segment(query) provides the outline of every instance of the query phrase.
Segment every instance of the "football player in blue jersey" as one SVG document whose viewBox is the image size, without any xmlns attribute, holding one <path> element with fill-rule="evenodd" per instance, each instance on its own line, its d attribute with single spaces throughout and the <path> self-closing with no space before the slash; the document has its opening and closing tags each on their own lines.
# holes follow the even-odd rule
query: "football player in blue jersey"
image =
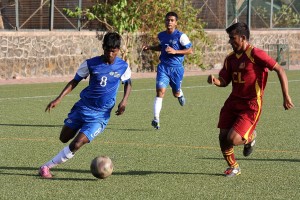
<svg viewBox="0 0 300 200">
<path fill-rule="evenodd" d="M 160 128 L 159 120 L 160 114 L 162 107 L 162 103 L 168 84 L 172 89 L 173 95 L 177 98 L 181 106 L 184 106 L 186 101 L 181 88 L 184 72 L 183 62 L 184 60 L 184 56 L 192 53 L 192 45 L 187 35 L 181 32 L 176 28 L 177 26 L 178 15 L 174 12 L 168 12 L 165 17 L 165 21 L 166 31 L 160 32 L 158 35 L 159 44 L 152 46 L 143 46 L 142 50 L 147 50 L 160 51 L 160 62 L 157 67 L 156 86 L 156 97 L 154 101 L 154 118 L 152 122 L 152 126 L 156 129 Z"/>
<path fill-rule="evenodd" d="M 122 115 L 125 109 L 129 95 L 131 91 L 131 72 L 130 68 L 126 62 L 117 56 L 120 50 L 121 41 L 121 37 L 118 33 L 110 32 L 104 35 L 103 46 L 104 54 L 84 61 L 79 67 L 75 76 L 65 87 L 57 97 L 47 105 L 45 111 L 49 111 L 57 106 L 65 96 L 71 92 L 78 84 L 81 80 L 87 78 L 89 75 L 89 85 L 80 92 L 80 100 L 76 102 L 64 121 L 64 125 L 60 134 L 60 141 L 66 143 L 72 139 L 71 143 L 65 147 L 55 156 L 49 161 L 42 165 L 39 170 L 39 175 L 44 178 L 52 178 L 52 175 L 50 171 L 51 168 L 66 161 L 74 156 L 74 153 L 87 143 L 91 142 L 98 135 L 103 132 L 110 118 L 111 112 L 115 104 L 117 92 L 121 81 L 124 85 L 124 95 L 115 113 L 117 115 Z"/>
</svg>

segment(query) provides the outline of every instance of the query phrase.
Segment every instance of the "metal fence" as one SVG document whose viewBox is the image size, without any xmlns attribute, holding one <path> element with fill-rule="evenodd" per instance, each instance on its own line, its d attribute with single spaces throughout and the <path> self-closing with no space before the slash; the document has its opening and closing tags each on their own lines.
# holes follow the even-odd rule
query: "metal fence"
<svg viewBox="0 0 300 200">
<path fill-rule="evenodd" d="M 262 28 L 267 29 L 300 29 L 300 0 L 193 0 L 193 4 L 195 8 L 201 9 L 201 13 L 198 17 L 202 19 L 206 24 L 206 29 L 223 29 L 237 21 L 244 21 L 248 23 L 251 29 L 258 29 Z M 71 18 L 67 17 L 63 11 L 64 8 L 74 9 L 75 7 L 79 7 L 83 9 L 87 8 L 93 5 L 96 2 L 92 0 L 65 0 L 61 1 L 57 0 L 0 0 L 0 29 L 9 30 L 32 29 L 47 29 L 51 30 L 56 29 L 74 29 L 78 30 L 85 29 L 98 29 L 102 27 L 97 20 L 91 22 L 80 19 Z"/>
<path fill-rule="evenodd" d="M 206 28 L 213 29 L 223 29 L 227 27 L 237 21 L 243 21 L 247 23 L 251 29 L 262 29 L 260 28 L 269 29 L 300 29 L 300 0 L 197 0 L 193 2 L 195 7 L 201 9 L 201 12 L 199 16 L 206 24 Z"/>
</svg>

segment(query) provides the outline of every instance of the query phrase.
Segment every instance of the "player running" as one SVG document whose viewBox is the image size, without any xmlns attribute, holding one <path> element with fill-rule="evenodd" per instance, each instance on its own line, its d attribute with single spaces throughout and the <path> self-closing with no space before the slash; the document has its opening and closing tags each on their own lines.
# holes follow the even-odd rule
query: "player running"
<svg viewBox="0 0 300 200">
<path fill-rule="evenodd" d="M 286 74 L 282 67 L 264 51 L 253 46 L 249 42 L 250 32 L 248 26 L 244 23 L 239 22 L 227 28 L 226 31 L 229 36 L 229 42 L 232 46 L 233 52 L 226 57 L 223 67 L 219 73 L 219 78 L 215 78 L 212 74 L 208 78 L 208 83 L 213 84 L 219 87 L 225 87 L 231 83 L 232 85 L 232 91 L 225 103 L 220 112 L 218 127 L 220 130 L 219 137 L 220 147 L 223 155 L 229 167 L 225 172 L 225 176 L 229 177 L 233 177 L 241 174 L 241 170 L 234 156 L 234 146 L 240 145 L 244 145 L 243 156 L 249 156 L 254 148 L 256 133 L 255 129 L 260 116 L 261 115 L 264 91 L 267 82 L 268 70 L 274 71 L 277 73 L 281 86 L 283 98 L 283 105 L 286 110 L 294 107 L 288 91 L 288 82 Z"/>
<path fill-rule="evenodd" d="M 96 136 L 103 132 L 110 118 L 111 112 L 115 104 L 117 92 L 121 81 L 124 85 L 124 94 L 116 112 L 116 115 L 122 115 L 125 109 L 129 95 L 131 91 L 131 72 L 130 68 L 126 62 L 117 56 L 119 52 L 121 43 L 121 36 L 117 33 L 108 33 L 104 36 L 103 45 L 104 55 L 103 55 L 88 59 L 81 64 L 74 78 L 67 84 L 58 97 L 48 104 L 45 111 L 49 111 L 57 106 L 65 96 L 71 92 L 78 84 L 81 80 L 90 76 L 89 84 L 80 94 L 80 99 L 73 107 L 67 117 L 64 121 L 64 125 L 60 134 L 60 141 L 66 143 L 73 138 L 74 138 L 72 142 L 61 150 L 58 154 L 49 161 L 40 167 L 39 171 L 39 175 L 44 178 L 53 178 L 50 170 L 52 167 L 65 162 L 73 157 L 76 151 L 77 151 L 84 145 L 94 140 Z"/>
<path fill-rule="evenodd" d="M 181 88 L 184 72 L 183 62 L 184 60 L 184 56 L 192 53 L 192 45 L 187 35 L 183 33 L 176 29 L 178 17 L 175 12 L 168 12 L 165 17 L 165 21 L 166 31 L 161 32 L 158 34 L 159 44 L 155 46 L 143 46 L 143 50 L 161 51 L 160 58 L 160 62 L 157 67 L 156 88 L 156 97 L 154 101 L 154 109 L 153 107 L 154 118 L 151 124 L 156 129 L 160 129 L 160 112 L 162 108 L 162 103 L 166 90 L 169 84 L 171 86 L 174 97 L 177 97 L 180 105 L 184 106 L 186 102 L 184 95 Z"/>
</svg>

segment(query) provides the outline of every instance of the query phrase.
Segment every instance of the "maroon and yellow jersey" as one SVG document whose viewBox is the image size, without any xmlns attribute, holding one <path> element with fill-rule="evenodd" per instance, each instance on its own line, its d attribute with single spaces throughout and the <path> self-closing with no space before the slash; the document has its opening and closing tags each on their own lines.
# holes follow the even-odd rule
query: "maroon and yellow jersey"
<svg viewBox="0 0 300 200">
<path fill-rule="evenodd" d="M 233 52 L 228 55 L 224 61 L 224 65 L 219 74 L 219 77 L 224 80 L 227 86 L 231 81 L 232 85 L 232 91 L 230 96 L 235 98 L 247 100 L 253 100 L 258 98 L 260 99 L 263 95 L 264 89 L 266 85 L 268 74 L 268 69 L 272 70 L 277 62 L 272 58 L 264 51 L 258 48 L 249 45 L 246 51 L 241 54 L 237 54 Z"/>
</svg>

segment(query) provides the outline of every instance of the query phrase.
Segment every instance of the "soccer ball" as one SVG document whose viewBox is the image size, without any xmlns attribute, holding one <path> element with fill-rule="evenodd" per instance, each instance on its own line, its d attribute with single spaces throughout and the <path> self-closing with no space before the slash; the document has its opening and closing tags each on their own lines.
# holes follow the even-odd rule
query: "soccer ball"
<svg viewBox="0 0 300 200">
<path fill-rule="evenodd" d="M 113 164 L 111 160 L 108 156 L 99 156 L 95 158 L 94 158 L 91 163 L 90 168 L 91 172 L 93 176 L 100 179 L 104 179 L 111 175 L 113 171 Z"/>
</svg>

